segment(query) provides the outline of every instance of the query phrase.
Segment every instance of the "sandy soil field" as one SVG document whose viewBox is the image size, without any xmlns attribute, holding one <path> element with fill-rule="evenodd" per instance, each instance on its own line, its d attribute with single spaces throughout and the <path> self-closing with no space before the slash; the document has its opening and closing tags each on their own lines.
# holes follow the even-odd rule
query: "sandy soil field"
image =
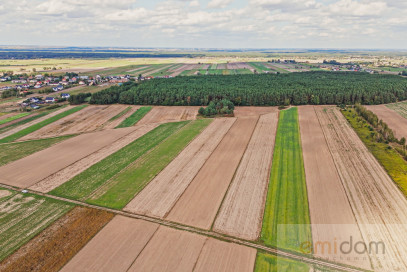
<svg viewBox="0 0 407 272">
<path fill-rule="evenodd" d="M 234 113 L 235 117 L 255 116 L 261 115 L 269 113 L 278 112 L 278 111 L 277 107 L 256 107 L 238 106 L 240 107 L 235 107 Z"/>
<path fill-rule="evenodd" d="M 112 129 L 116 127 L 117 126 L 128 117 L 131 115 L 141 107 L 142 106 L 127 106 L 132 108 L 130 110 L 120 117 L 103 125 L 103 129 Z M 127 107 L 123 109 L 124 111 Z"/>
<path fill-rule="evenodd" d="M 168 220 L 205 229 L 210 228 L 230 183 L 249 142 L 259 117 L 249 117 L 247 118 L 238 118 L 232 127 L 198 173 L 190 185 L 170 212 L 167 218 Z"/>
<path fill-rule="evenodd" d="M 407 201 L 400 191 L 382 167 L 364 145 L 337 107 L 316 107 L 316 111 L 326 137 L 327 142 L 354 213 L 363 237 L 366 243 L 383 241 L 385 248 L 385 252 L 373 250 L 370 256 L 375 271 L 407 271 L 407 228 Z"/>
<path fill-rule="evenodd" d="M 227 193 L 217 217 L 213 229 L 216 231 L 248 240 L 257 240 L 261 229 L 265 203 L 267 195 L 267 189 L 269 181 L 270 170 L 278 121 L 278 112 L 261 115 L 246 151 L 238 168 L 233 181 Z"/>
<path fill-rule="evenodd" d="M 196 265 L 194 271 L 201 272 L 211 271 L 234 272 L 252 272 L 254 268 L 256 257 L 256 250 L 252 248 L 245 247 L 240 245 L 229 243 L 209 238 L 206 243 L 200 255 Z"/>
<path fill-rule="evenodd" d="M 187 120 L 195 120 L 198 112 L 199 107 L 191 106 L 190 107 L 186 106 L 168 106 L 170 107 L 162 106 L 154 106 L 137 124 L 141 125 L 143 124 L 158 123 L 175 122 Z"/>
<path fill-rule="evenodd" d="M 379 119 L 382 119 L 393 131 L 395 136 L 399 139 L 403 137 L 407 138 L 407 119 L 403 117 L 399 114 L 391 109 L 390 109 L 384 105 L 376 105 L 372 106 L 366 106 L 367 110 L 368 109 L 377 115 Z"/>
<path fill-rule="evenodd" d="M 28 188 L 32 190 L 46 193 L 56 188 L 82 172 L 103 159 L 124 147 L 142 136 L 152 130 L 158 126 L 157 124 L 151 124 L 149 125 L 145 125 L 134 127 L 134 131 L 127 135 L 110 144 L 95 152 L 83 158 L 53 174 Z"/>
<path fill-rule="evenodd" d="M 128 106 L 124 105 L 112 105 L 108 106 L 105 105 L 101 106 L 89 106 L 79 111 L 57 121 L 34 132 L 20 139 L 25 140 L 60 136 L 94 131 L 102 128 L 110 119 L 118 114 L 122 111 Z"/>
<path fill-rule="evenodd" d="M 151 272 L 155 271 L 159 272 L 172 271 L 192 271 L 207 238 L 203 236 L 162 226 L 161 225 L 148 244 L 141 253 L 128 271 L 133 272 L 138 271 L 142 272 L 147 271 Z"/>
<path fill-rule="evenodd" d="M 190 68 L 191 65 L 190 64 L 186 64 L 174 70 L 174 72 L 170 75 L 174 77 L 179 75 L 180 74 L 185 70 L 191 69 Z"/>
<path fill-rule="evenodd" d="M 81 271 L 85 272 L 90 271 L 104 271 L 108 272 L 115 271 L 127 271 L 137 257 L 144 248 L 159 227 L 159 225 L 145 221 L 133 219 L 121 216 L 117 216 L 110 222 L 60 271 Z"/>
<path fill-rule="evenodd" d="M 313 106 L 302 106 L 298 108 L 302 146 L 310 212 L 312 233 L 314 245 L 321 241 L 330 241 L 333 245 L 334 240 L 343 241 L 348 240 L 351 236 L 358 241 L 362 240 L 361 234 L 345 191 L 342 184 L 327 144 L 324 135 Z M 372 268 L 371 267 L 367 254 L 360 255 L 355 253 L 351 255 L 323 253 L 320 247 L 314 252 L 317 257 L 331 260 L 343 258 L 341 262 L 351 265 L 368 269 Z M 363 257 L 358 260 L 357 257 Z"/>
<path fill-rule="evenodd" d="M 29 187 L 51 175 L 63 169 L 81 159 L 116 141 L 134 131 L 134 127 L 121 129 L 108 130 L 85 134 L 80 135 L 59 143 L 48 148 L 21 159 L 0 167 L 0 183 L 2 183 L 23 188 Z"/>
<path fill-rule="evenodd" d="M 48 114 L 42 117 L 36 119 L 32 121 L 14 128 L 5 132 L 1 134 L 0 135 L 0 139 L 2 139 L 15 133 L 19 131 L 29 127 L 45 120 L 68 110 L 72 108 L 72 106 L 68 106 L 63 108 L 62 108 Z M 21 139 L 26 138 L 24 137 L 20 139 L 23 140 Z"/>
<path fill-rule="evenodd" d="M 235 121 L 235 118 L 220 118 L 215 120 L 175 158 L 161 173 L 148 184 L 146 188 L 142 191 L 126 206 L 124 210 L 135 213 L 148 215 L 155 217 L 164 218 L 168 213 L 179 198 L 192 181 L 207 159 L 218 145 Z"/>
</svg>

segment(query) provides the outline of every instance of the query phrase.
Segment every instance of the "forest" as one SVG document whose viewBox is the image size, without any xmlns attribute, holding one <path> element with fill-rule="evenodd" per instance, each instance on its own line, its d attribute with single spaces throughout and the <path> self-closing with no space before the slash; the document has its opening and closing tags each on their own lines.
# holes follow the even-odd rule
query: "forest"
<svg viewBox="0 0 407 272">
<path fill-rule="evenodd" d="M 396 75 L 371 74 L 359 72 L 321 72 L 307 72 L 283 74 L 235 75 L 192 76 L 186 77 L 180 76 L 168 79 L 153 79 L 138 83 L 129 83 L 122 86 L 115 86 L 92 95 L 90 103 L 95 104 L 110 104 L 115 103 L 149 105 L 187 105 L 202 106 L 207 105 L 212 101 L 227 99 L 237 106 L 265 106 L 319 104 L 378 104 L 389 103 L 407 99 L 407 79 Z"/>
</svg>

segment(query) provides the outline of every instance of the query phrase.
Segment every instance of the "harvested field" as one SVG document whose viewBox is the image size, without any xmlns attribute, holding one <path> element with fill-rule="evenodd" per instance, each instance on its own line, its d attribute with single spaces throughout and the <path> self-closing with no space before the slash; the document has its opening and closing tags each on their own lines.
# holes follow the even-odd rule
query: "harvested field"
<svg viewBox="0 0 407 272">
<path fill-rule="evenodd" d="M 150 124 L 152 125 L 147 125 L 136 127 L 134 132 L 132 132 L 129 134 L 106 146 L 99 150 L 81 159 L 59 171 L 47 177 L 29 188 L 32 190 L 46 193 L 56 188 L 74 177 L 100 161 L 136 140 L 158 126 L 159 125 L 154 124 Z"/>
<path fill-rule="evenodd" d="M 203 248 L 195 267 L 194 271 L 200 272 L 212 271 L 235 272 L 252 272 L 254 268 L 256 257 L 256 249 L 250 248 L 240 245 L 225 242 L 217 240 L 210 238 L 209 237 Z"/>
<path fill-rule="evenodd" d="M 152 150 L 114 176 L 92 193 L 87 202 L 94 204 L 118 209 L 122 209 L 138 193 L 180 153 L 184 148 L 213 121 L 210 119 L 200 119 L 189 123 L 171 135 Z"/>
<path fill-rule="evenodd" d="M 313 106 L 301 106 L 299 109 L 299 117 L 305 172 L 311 221 L 311 225 L 313 244 L 323 241 L 328 241 L 333 244 L 335 240 L 340 241 L 348 241 L 351 236 L 357 241 L 363 241 L 359 228 L 348 199 L 327 144 L 324 135 Z M 343 263 L 354 266 L 370 269 L 371 267 L 367 254 L 357 254 L 355 251 L 350 254 L 346 254 L 322 252 L 321 248 L 314 248 L 314 253 L 317 257 L 327 259 L 332 261 L 339 260 Z"/>
<path fill-rule="evenodd" d="M 29 187 L 75 162 L 108 145 L 114 142 L 120 138 L 134 131 L 134 128 L 126 128 L 127 129 L 101 131 L 93 133 L 85 134 L 66 140 L 51 147 L 28 156 L 19 160 L 0 167 L 0 182 L 6 184 L 23 188 Z"/>
<path fill-rule="evenodd" d="M 180 121 L 191 120 L 195 120 L 198 113 L 199 107 L 189 106 L 191 107 L 185 106 L 172 106 L 168 107 L 164 106 L 154 106 L 145 117 L 138 122 L 139 125 L 143 124 L 156 123 L 176 122 Z"/>
<path fill-rule="evenodd" d="M 298 120 L 297 108 L 291 108 L 280 112 L 275 144 L 266 204 L 261 235 L 261 239 L 267 246 L 274 246 L 295 251 L 302 251 L 301 244 L 312 242 L 311 237 L 311 232 L 306 185 Z"/>
<path fill-rule="evenodd" d="M 129 106 L 120 113 L 114 117 L 109 120 L 108 123 L 103 126 L 103 129 L 112 129 L 117 127 L 118 126 L 133 114 L 141 107 L 139 106 Z"/>
<path fill-rule="evenodd" d="M 407 119 L 402 116 L 402 110 L 404 109 L 402 104 L 401 102 L 399 107 L 391 106 L 396 109 L 394 110 L 393 110 L 388 107 L 384 105 L 382 105 L 366 106 L 366 108 L 374 113 L 388 125 L 390 129 L 392 129 L 396 138 L 400 139 L 403 137 L 407 139 Z M 401 112 L 401 114 L 398 113 Z"/>
<path fill-rule="evenodd" d="M 161 125 L 141 137 L 135 141 L 90 167 L 65 183 L 50 192 L 53 194 L 76 199 L 85 199 L 106 182 L 116 175 L 118 173 L 130 165 L 143 155 L 152 149 L 176 131 L 186 125 L 186 121 L 182 123 L 170 123 Z M 113 131 L 134 130 L 134 128 L 128 128 L 126 129 L 117 129 Z"/>
<path fill-rule="evenodd" d="M 278 112 L 261 116 L 258 122 L 255 130 L 229 189 L 224 200 L 213 227 L 215 231 L 248 240 L 256 240 L 261 230 L 264 207 L 266 199 L 269 180 L 270 170 L 271 163 L 278 120 Z"/>
<path fill-rule="evenodd" d="M 61 271 L 74 271 L 78 272 L 95 271 L 127 271 L 133 263 L 136 258 L 145 247 L 160 225 L 144 221 L 121 216 L 117 216 L 109 223 L 70 261 L 67 264 Z"/>
<path fill-rule="evenodd" d="M 104 125 L 108 123 L 109 120 L 124 110 L 128 106 L 122 105 L 113 105 L 107 106 L 89 106 L 82 110 L 74 114 L 72 114 L 55 122 L 54 123 L 43 128 L 22 138 L 24 140 L 43 138 L 54 137 L 64 135 L 75 134 L 94 131 L 103 128 Z"/>
<path fill-rule="evenodd" d="M 257 116 L 265 114 L 278 112 L 278 111 L 277 107 L 256 107 L 238 106 L 240 107 L 235 107 L 234 113 L 235 117 L 255 116 Z"/>
<path fill-rule="evenodd" d="M 14 192 L 2 198 L 0 202 L 0 261 L 16 250 L 47 227 L 73 207 L 73 205 L 47 198 L 30 195 L 24 195 Z"/>
<path fill-rule="evenodd" d="M 407 227 L 407 201 L 395 184 L 369 151 L 349 124 L 337 107 L 316 107 L 316 112 L 326 137 L 328 145 L 354 213 L 364 240 L 367 243 L 382 241 L 385 246 L 385 255 L 374 250 L 369 254 L 375 271 L 403 271 L 407 270 Z"/>
<path fill-rule="evenodd" d="M 147 215 L 155 217 L 164 218 L 194 178 L 200 169 L 235 121 L 235 118 L 223 118 L 216 119 L 195 139 L 156 177 L 125 207 L 125 210 L 130 212 Z"/>
<path fill-rule="evenodd" d="M 141 271 L 155 271 L 159 272 L 170 271 L 193 271 L 197 259 L 207 238 L 193 233 L 178 230 L 162 226 L 160 226 L 158 230 L 138 257 L 128 271 L 130 272 Z M 205 270 L 208 271 L 217 271 L 215 270 Z"/>
<path fill-rule="evenodd" d="M 79 251 L 100 229 L 112 219 L 113 214 L 99 210 L 80 207 L 76 207 L 58 220 L 6 259 L 0 265 L 0 270 L 4 272 L 46 271 L 48 272 L 57 271 Z"/>
<path fill-rule="evenodd" d="M 258 119 L 257 117 L 250 117 L 246 118 L 238 118 L 232 127 L 198 173 L 187 189 L 175 205 L 167 217 L 168 220 L 205 229 L 210 228 L 236 170 L 254 130 Z"/>
<path fill-rule="evenodd" d="M 74 108 L 70 106 L 67 106 L 52 112 L 46 115 L 36 119 L 30 122 L 23 124 L 12 129 L 7 131 L 0 134 L 0 139 L 2 139 L 9 136 L 14 134 L 24 129 L 28 128 L 45 120 L 52 117 L 64 112 L 72 108 Z"/>
<path fill-rule="evenodd" d="M 132 126 L 136 124 L 150 111 L 152 107 L 148 107 L 141 107 L 139 108 L 133 113 L 125 119 L 119 124 L 114 128 L 117 128 L 128 127 Z"/>
</svg>

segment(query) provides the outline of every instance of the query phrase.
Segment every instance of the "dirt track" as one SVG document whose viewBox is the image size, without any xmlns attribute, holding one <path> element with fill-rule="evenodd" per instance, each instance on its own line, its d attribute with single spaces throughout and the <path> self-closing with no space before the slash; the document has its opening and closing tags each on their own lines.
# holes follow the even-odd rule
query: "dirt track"
<svg viewBox="0 0 407 272">
<path fill-rule="evenodd" d="M 57 121 L 34 132 L 22 138 L 24 140 L 43 138 L 53 137 L 65 135 L 75 134 L 94 131 L 103 128 L 104 124 L 108 123 L 109 119 L 110 119 L 118 114 L 128 106 L 122 105 L 112 105 L 110 106 L 89 106 L 79 111 Z"/>
<path fill-rule="evenodd" d="M 278 112 L 261 116 L 245 153 L 226 196 L 215 222 L 213 229 L 216 231 L 248 240 L 257 240 L 261 229 L 263 214 L 266 197 L 273 151 L 278 120 Z"/>
<path fill-rule="evenodd" d="M 366 106 L 367 109 L 370 110 L 378 116 L 378 118 L 383 120 L 389 127 L 389 128 L 393 130 L 395 136 L 399 139 L 403 137 L 407 138 L 407 119 L 403 117 L 395 111 L 391 109 L 390 109 L 384 105 L 376 105 L 372 106 Z"/>
<path fill-rule="evenodd" d="M 13 134 L 18 132 L 19 131 L 29 127 L 45 120 L 68 110 L 72 108 L 72 106 L 69 106 L 62 108 L 48 114 L 42 117 L 36 119 L 32 121 L 22 125 L 16 127 L 1 134 L 0 135 L 0 139 L 2 139 Z M 24 137 L 20 139 L 22 140 L 26 137 Z"/>
<path fill-rule="evenodd" d="M 249 117 L 247 118 L 238 118 L 232 127 L 212 154 L 198 173 L 190 185 L 175 205 L 167 217 L 168 220 L 209 230 L 223 199 L 226 192 L 250 139 L 258 119 L 258 117 Z"/>
<path fill-rule="evenodd" d="M 109 130 L 80 135 L 59 143 L 50 147 L 19 160 L 0 167 L 0 182 L 9 185 L 16 186 L 22 188 L 27 188 L 83 158 L 112 143 L 135 130 L 132 128 Z"/>
<path fill-rule="evenodd" d="M 327 142 L 353 210 L 363 237 L 366 243 L 383 241 L 385 245 L 385 255 L 379 254 L 374 250 L 370 256 L 375 271 L 407 271 L 407 217 L 407 201 L 382 167 L 364 145 L 337 107 L 316 107 L 316 111 L 326 137 Z"/>
<path fill-rule="evenodd" d="M 358 241 L 363 240 L 351 207 L 337 171 L 322 130 L 313 106 L 301 106 L 299 109 L 299 117 L 301 137 L 309 203 L 311 221 L 312 235 L 314 245 L 321 241 L 329 241 L 333 244 L 334 240 L 341 241 L 349 240 L 351 236 Z M 323 253 L 320 247 L 313 252 L 319 257 L 326 259 L 343 258 L 341 262 L 350 265 L 367 269 L 371 268 L 370 262 L 366 253 L 362 255 L 357 254 L 347 255 Z"/>
<path fill-rule="evenodd" d="M 112 220 L 60 271 L 73 271 L 77 272 L 81 271 L 85 272 L 90 271 L 104 271 L 108 272 L 113 271 L 127 271 L 135 259 L 140 253 L 158 228 L 159 225 L 141 220 L 132 219 L 127 217 L 117 216 Z"/>
<path fill-rule="evenodd" d="M 154 179 L 148 184 L 146 188 L 142 191 L 126 206 L 124 210 L 131 212 L 162 218 L 166 216 L 175 203 L 191 182 L 200 169 L 235 121 L 235 118 L 223 118 L 216 119 L 192 142 Z"/>
<path fill-rule="evenodd" d="M 29 189 L 45 193 L 51 191 L 82 172 L 93 165 L 110 155 L 129 144 L 150 131 L 156 127 L 157 127 L 156 123 L 149 125 L 138 126 L 134 128 L 135 130 L 129 134 L 106 146 L 99 150 L 83 158 L 61 170 L 51 175 L 30 187 Z"/>
<path fill-rule="evenodd" d="M 199 107 L 190 106 L 171 106 L 165 107 L 167 106 L 154 106 L 137 124 L 141 125 L 142 124 L 158 123 L 175 122 L 187 120 L 195 120 L 198 113 Z"/>
</svg>

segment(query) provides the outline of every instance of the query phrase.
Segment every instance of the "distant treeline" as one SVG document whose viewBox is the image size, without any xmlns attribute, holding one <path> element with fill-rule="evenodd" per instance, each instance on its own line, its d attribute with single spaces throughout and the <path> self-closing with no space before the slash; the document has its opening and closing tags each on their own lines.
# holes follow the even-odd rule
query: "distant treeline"
<svg viewBox="0 0 407 272">
<path fill-rule="evenodd" d="M 139 53 L 117 52 L 58 52 L 36 51 L 0 51 L 0 59 L 30 59 L 53 58 L 182 58 L 182 57 L 186 58 L 190 57 L 191 58 L 205 56 L 202 54 L 193 54 L 173 53 L 175 54 L 167 53 Z"/>
<path fill-rule="evenodd" d="M 91 103 L 98 104 L 109 104 L 116 103 L 150 105 L 207 105 L 212 101 L 227 99 L 231 101 L 236 105 L 257 106 L 266 106 L 316 104 L 379 104 L 395 102 L 399 100 L 407 100 L 407 79 L 393 75 L 386 75 L 351 72 L 303 72 L 301 73 L 246 75 L 227 75 L 178 77 L 167 79 L 158 79 L 148 80 L 139 84 L 129 83 L 119 87 L 112 87 L 92 95 Z"/>
</svg>

